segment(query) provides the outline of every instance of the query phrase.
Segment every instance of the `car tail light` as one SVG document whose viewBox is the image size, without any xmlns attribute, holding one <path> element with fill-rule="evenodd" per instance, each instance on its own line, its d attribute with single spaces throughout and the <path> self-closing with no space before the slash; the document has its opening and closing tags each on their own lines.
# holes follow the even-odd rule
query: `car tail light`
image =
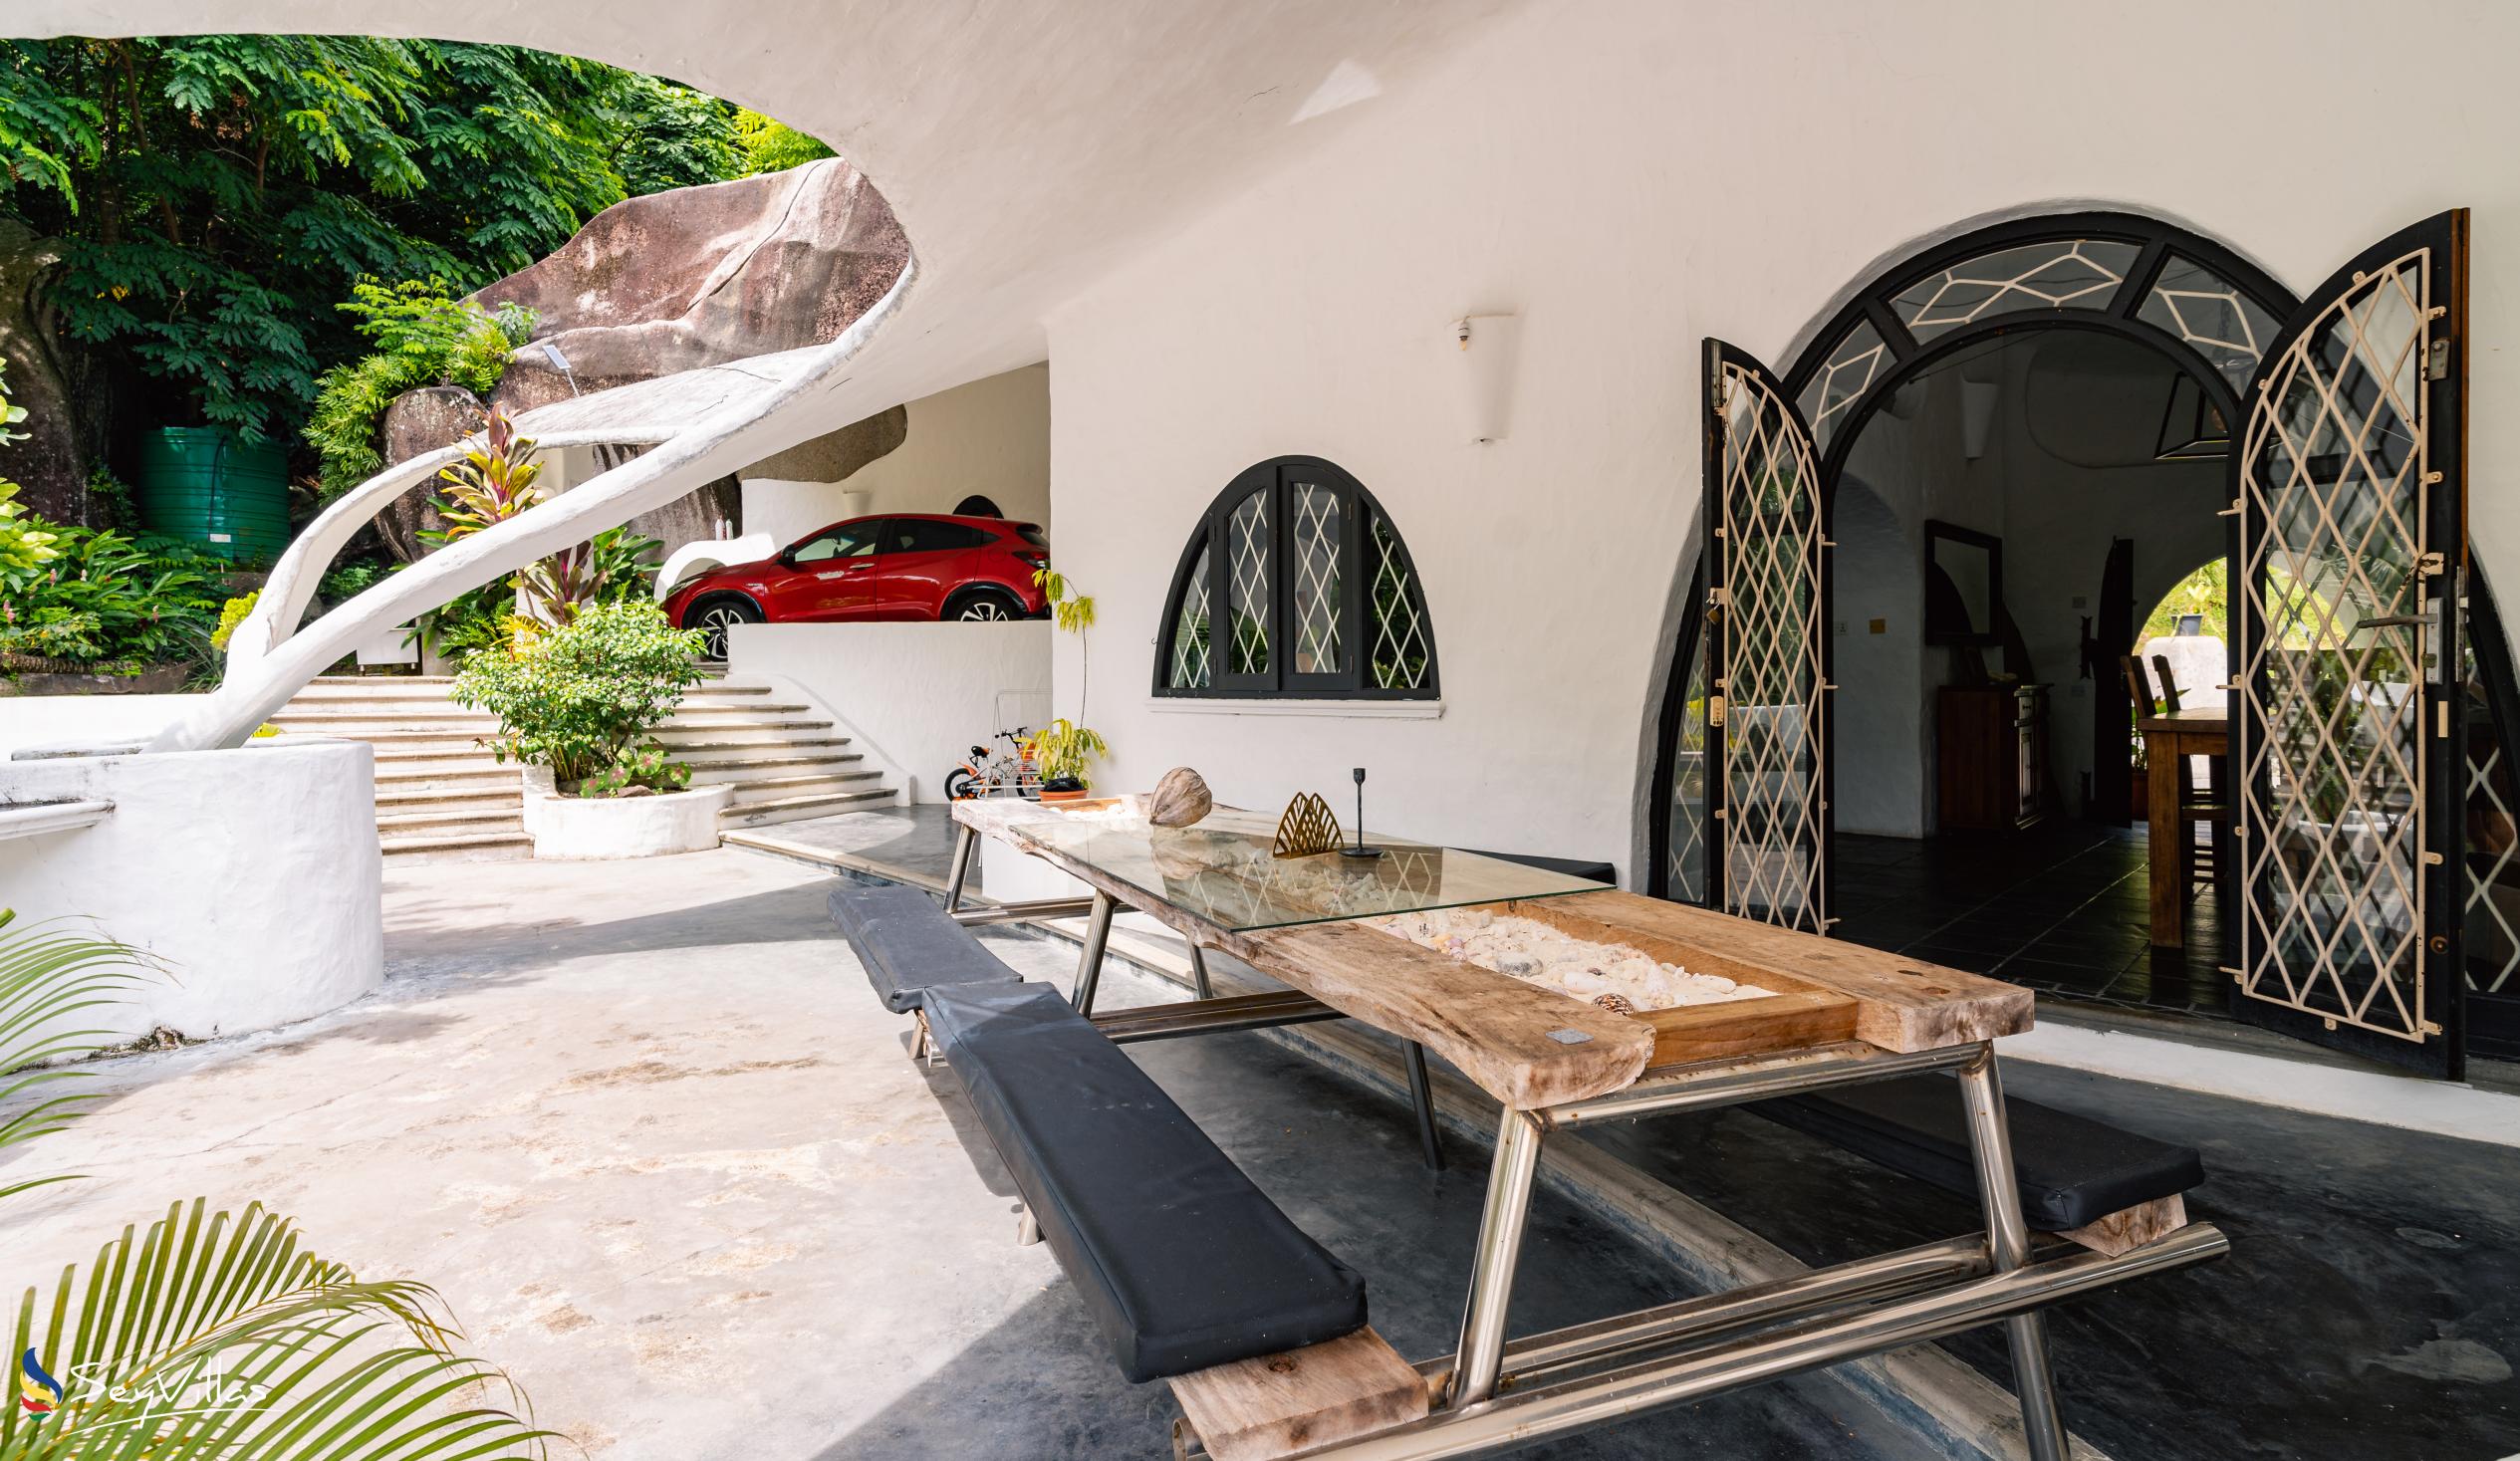
<svg viewBox="0 0 2520 1461">
<path fill-rule="evenodd" d="M 1043 551 L 1027 547 L 1020 547 L 1012 550 L 1013 556 L 1022 561 L 1030 564 L 1037 568 L 1046 567 L 1049 562 L 1049 555 Z"/>
</svg>

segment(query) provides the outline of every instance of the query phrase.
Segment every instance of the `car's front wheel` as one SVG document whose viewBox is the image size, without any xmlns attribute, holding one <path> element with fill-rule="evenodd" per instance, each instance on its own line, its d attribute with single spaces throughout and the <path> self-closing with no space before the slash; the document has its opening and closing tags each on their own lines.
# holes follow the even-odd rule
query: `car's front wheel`
<svg viewBox="0 0 2520 1461">
<path fill-rule="evenodd" d="M 686 626 L 704 631 L 704 657 L 721 662 L 727 658 L 729 631 L 734 624 L 760 622 L 764 616 L 750 602 L 734 599 L 721 599 L 704 603 L 690 617 Z"/>
<path fill-rule="evenodd" d="M 1008 595 L 978 590 L 961 595 L 947 605 L 941 617 L 952 621 L 992 622 L 1012 620 L 1022 616 L 1021 607 Z"/>
</svg>

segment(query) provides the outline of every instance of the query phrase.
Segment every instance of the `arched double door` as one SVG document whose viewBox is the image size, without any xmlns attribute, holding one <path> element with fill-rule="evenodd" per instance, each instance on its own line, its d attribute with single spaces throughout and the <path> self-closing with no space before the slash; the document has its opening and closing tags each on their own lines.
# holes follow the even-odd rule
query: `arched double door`
<svg viewBox="0 0 2520 1461">
<path fill-rule="evenodd" d="M 2462 636 L 2468 573 L 2463 513 L 2466 214 L 2454 210 L 2383 240 L 2297 303 L 2266 275 L 2206 240 L 2132 214 L 2082 214 L 2027 220 L 1964 236 L 1890 271 L 1845 307 L 1786 376 L 1722 341 L 1706 345 L 1705 548 L 1661 717 L 1650 884 L 1660 894 L 1815 933 L 1829 928 L 1833 725 L 1827 566 L 1832 490 L 1862 424 L 1902 380 L 1986 337 L 2030 328 L 2103 330 L 2144 341 L 2180 363 L 2220 421 L 2229 423 L 2233 582 L 2232 775 L 2237 897 L 2225 961 L 2242 1017 L 2319 1042 L 2443 1075 L 2458 1068 L 2462 979 L 2482 990 L 2462 944 L 2480 860 L 2467 833 L 2474 793 L 2492 790 L 2465 722 L 2482 672 Z M 2512 860 L 2508 810 L 2497 867 Z M 2491 634 L 2484 660 L 2508 659 Z"/>
</svg>

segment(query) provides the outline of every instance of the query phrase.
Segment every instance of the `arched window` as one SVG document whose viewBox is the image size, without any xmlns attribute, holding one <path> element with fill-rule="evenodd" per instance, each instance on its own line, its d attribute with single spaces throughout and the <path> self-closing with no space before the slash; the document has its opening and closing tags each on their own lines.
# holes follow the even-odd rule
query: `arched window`
<svg viewBox="0 0 2520 1461">
<path fill-rule="evenodd" d="M 1166 604 L 1154 675 L 1154 693 L 1168 696 L 1425 699 L 1438 694 L 1435 648 L 1416 574 L 1397 532 L 1373 496 L 1345 471 L 1316 457 L 1284 457 L 1254 466 L 1238 475 L 1209 507 L 1182 553 Z"/>
</svg>

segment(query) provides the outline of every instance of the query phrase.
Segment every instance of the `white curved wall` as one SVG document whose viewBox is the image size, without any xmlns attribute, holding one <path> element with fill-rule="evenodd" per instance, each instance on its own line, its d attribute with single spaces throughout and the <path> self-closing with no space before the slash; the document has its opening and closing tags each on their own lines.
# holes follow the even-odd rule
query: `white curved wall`
<svg viewBox="0 0 2520 1461">
<path fill-rule="evenodd" d="M 747 477 L 741 484 L 744 532 L 768 534 L 782 547 L 834 521 L 874 512 L 950 513 L 966 495 L 981 493 L 994 500 L 1008 519 L 1050 524 L 1050 397 L 1047 365 L 1033 365 L 987 377 L 906 403 L 906 431 L 901 445 L 833 483 Z"/>
<path fill-rule="evenodd" d="M 92 917 L 101 932 L 158 955 L 178 982 L 145 984 L 120 1005 L 84 1012 L 119 1041 L 163 1025 L 195 1038 L 259 1031 L 322 1013 L 376 989 L 382 980 L 381 861 L 375 826 L 373 752 L 366 743 L 291 738 L 232 750 L 78 757 L 0 763 L 0 802 L 106 799 L 117 810 L 93 828 L 0 842 L 0 903 L 29 920 L 69 915 Z"/>
<path fill-rule="evenodd" d="M 1350 134 L 1134 257 L 1052 315 L 1054 493 L 1062 568 L 1101 603 L 1089 720 L 1112 739 L 1114 784 L 1139 785 L 1172 763 L 1199 765 L 1228 800 L 1271 806 L 1293 790 L 1337 790 L 1351 765 L 1369 764 L 1394 832 L 1535 852 L 1620 856 L 1638 846 L 1638 742 L 1660 682 L 1654 647 L 1699 499 L 1701 340 L 1721 336 L 1777 364 L 1831 299 L 1915 240 L 1989 214 L 2101 204 L 2156 213 L 2230 243 L 2303 292 L 2373 242 L 2446 206 L 2475 208 L 2472 532 L 2490 567 L 2520 581 L 2520 500 L 2493 465 L 2520 456 L 2520 353 L 2493 347 L 2520 334 L 2520 179 L 2504 154 L 2520 127 L 2520 91 L 2499 74 L 2520 34 L 2520 13 L 2485 3 L 2428 3 L 2393 10 L 2389 34 L 2439 37 L 2441 46 L 2387 43 L 2363 11 L 2261 0 L 2206 6 L 2146 0 L 2092 14 L 1983 0 L 1916 6 L 1669 6 L 1646 0 L 1558 0 L 1517 11 L 1407 92 L 1362 107 Z M 1356 474 L 1393 515 L 1423 574 L 1441 659 L 1446 713 L 1432 723 L 1166 716 L 1147 697 L 1157 619 L 1174 558 L 1204 504 L 1242 466 L 1292 451 L 1325 455 Z M 1459 428 L 1450 320 L 1496 309 L 1523 320 L 1509 437 L 1481 448 Z M 1062 701 L 1077 683 L 1073 643 L 1056 646 Z M 2354 104 L 2305 109 L 2300 98 L 2341 86 Z M 2390 117 L 2431 117 L 2416 147 Z"/>
</svg>

